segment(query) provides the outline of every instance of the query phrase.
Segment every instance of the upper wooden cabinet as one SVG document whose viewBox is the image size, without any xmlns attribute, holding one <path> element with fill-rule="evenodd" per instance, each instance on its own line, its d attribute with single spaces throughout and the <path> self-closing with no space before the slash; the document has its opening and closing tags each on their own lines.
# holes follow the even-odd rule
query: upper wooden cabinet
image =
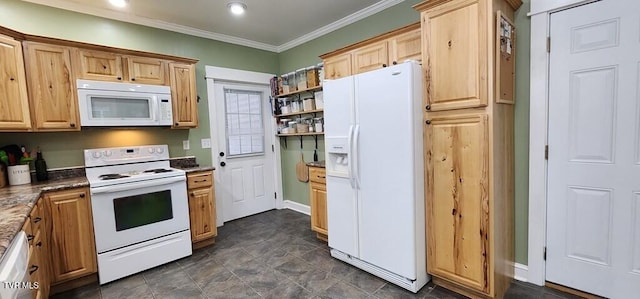
<svg viewBox="0 0 640 299">
<path fill-rule="evenodd" d="M 352 52 L 353 62 L 353 73 L 356 74 L 389 66 L 389 62 L 388 43 L 385 41 L 376 43 L 362 47 Z"/>
<path fill-rule="evenodd" d="M 335 79 L 377 69 L 403 62 L 408 59 L 421 60 L 421 39 L 420 24 L 416 23 L 372 38 L 334 51 L 320 56 L 323 59 L 325 71 L 325 79 Z"/>
<path fill-rule="evenodd" d="M 325 79 L 337 79 L 343 77 L 350 76 L 352 73 L 352 56 L 350 52 L 345 54 L 324 58 Z"/>
<path fill-rule="evenodd" d="M 428 75 L 427 84 L 426 101 L 432 111 L 487 106 L 489 85 L 492 81 L 489 77 L 488 42 L 488 34 L 490 30 L 485 15 L 487 11 L 487 0 L 455 0 L 421 13 L 424 27 L 423 40 L 424 61 L 428 63 L 427 69 Z"/>
<path fill-rule="evenodd" d="M 29 113 L 29 109 L 27 87 L 21 43 L 7 36 L 0 35 L 0 131 L 25 131 L 31 129 L 31 123 Z"/>
<path fill-rule="evenodd" d="M 422 50 L 421 49 L 422 45 L 421 40 L 421 32 L 418 28 L 413 30 L 399 35 L 393 38 L 389 39 L 389 60 L 390 64 L 394 64 L 401 63 L 407 60 L 416 60 L 420 61 L 422 59 L 421 54 Z"/>
<path fill-rule="evenodd" d="M 28 81 L 29 97 L 34 125 L 34 129 L 40 131 L 79 131 L 80 129 L 75 81 L 71 66 L 71 49 L 67 47 L 31 42 L 24 42 L 25 58 Z"/>
<path fill-rule="evenodd" d="M 195 77 L 195 66 L 191 64 L 170 63 L 170 68 L 171 86 L 173 110 L 174 128 L 194 128 L 198 126 L 197 101 L 197 97 Z"/>
<path fill-rule="evenodd" d="M 152 58 L 124 55 L 117 53 L 82 49 L 78 49 L 75 54 L 78 67 L 78 77 L 82 79 L 121 82 L 132 82 L 144 84 L 166 85 L 166 73 L 168 64 L 166 60 Z"/>
</svg>

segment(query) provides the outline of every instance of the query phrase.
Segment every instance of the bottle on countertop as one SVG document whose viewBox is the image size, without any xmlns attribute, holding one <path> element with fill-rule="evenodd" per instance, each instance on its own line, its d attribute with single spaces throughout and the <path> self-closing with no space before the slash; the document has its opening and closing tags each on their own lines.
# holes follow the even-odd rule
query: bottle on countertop
<svg viewBox="0 0 640 299">
<path fill-rule="evenodd" d="M 37 156 L 35 161 L 36 177 L 37 181 L 43 181 L 48 180 L 48 176 L 46 162 L 43 158 L 42 154 L 39 147 L 38 146 L 37 152 Z"/>
</svg>

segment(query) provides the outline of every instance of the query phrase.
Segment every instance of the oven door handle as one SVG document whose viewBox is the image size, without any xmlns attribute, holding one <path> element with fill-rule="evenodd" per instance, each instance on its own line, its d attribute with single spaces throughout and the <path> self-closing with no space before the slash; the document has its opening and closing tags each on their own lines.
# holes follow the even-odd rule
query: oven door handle
<svg viewBox="0 0 640 299">
<path fill-rule="evenodd" d="M 114 192 L 134 190 L 147 187 L 160 186 L 183 181 L 186 181 L 186 177 L 182 176 L 176 176 L 178 177 L 173 177 L 161 179 L 149 180 L 138 182 L 115 185 L 100 187 L 90 188 L 92 194 L 97 194 Z"/>
</svg>

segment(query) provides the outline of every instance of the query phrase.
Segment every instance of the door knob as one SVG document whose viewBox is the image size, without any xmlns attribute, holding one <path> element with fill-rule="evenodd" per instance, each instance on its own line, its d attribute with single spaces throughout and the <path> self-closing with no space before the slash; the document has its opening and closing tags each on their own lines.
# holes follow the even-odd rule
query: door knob
<svg viewBox="0 0 640 299">
<path fill-rule="evenodd" d="M 222 167 L 226 166 L 226 164 L 223 160 L 223 162 L 220 162 L 220 166 Z"/>
<path fill-rule="evenodd" d="M 224 152 L 220 152 L 219 155 L 220 157 L 224 157 L 225 156 Z"/>
</svg>

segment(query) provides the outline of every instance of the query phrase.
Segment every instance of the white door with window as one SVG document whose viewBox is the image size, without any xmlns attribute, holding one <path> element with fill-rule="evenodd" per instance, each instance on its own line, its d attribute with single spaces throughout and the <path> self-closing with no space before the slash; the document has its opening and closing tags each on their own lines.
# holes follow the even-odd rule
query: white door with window
<svg viewBox="0 0 640 299">
<path fill-rule="evenodd" d="M 211 133 L 218 137 L 217 145 L 219 152 L 213 162 L 216 167 L 218 178 L 216 182 L 216 194 L 223 210 L 223 221 L 228 221 L 273 209 L 276 207 L 274 169 L 274 155 L 272 147 L 274 135 L 269 100 L 270 91 L 268 86 L 216 82 L 214 88 L 216 107 L 215 115 L 210 116 L 216 123 L 217 131 Z"/>
<path fill-rule="evenodd" d="M 551 39 L 549 87 L 549 124 L 548 133 L 549 151 L 548 172 L 546 280 L 555 283 L 609 298 L 638 298 L 640 291 L 640 0 L 604 0 L 551 14 L 550 35 Z"/>
</svg>

